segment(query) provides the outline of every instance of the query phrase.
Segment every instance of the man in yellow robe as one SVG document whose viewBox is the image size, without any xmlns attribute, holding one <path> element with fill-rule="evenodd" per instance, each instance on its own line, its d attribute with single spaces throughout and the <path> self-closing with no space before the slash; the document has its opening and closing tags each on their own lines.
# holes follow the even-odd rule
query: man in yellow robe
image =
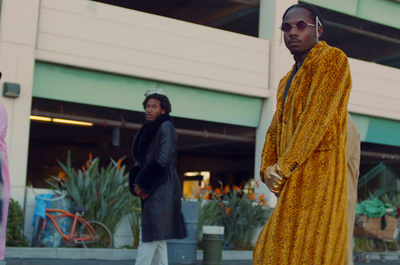
<svg viewBox="0 0 400 265">
<path fill-rule="evenodd" d="M 346 161 L 347 121 L 347 107 L 351 86 L 351 78 L 347 56 L 340 50 L 318 40 L 323 30 L 323 23 L 317 10 L 308 4 L 298 4 L 289 8 L 284 14 L 281 28 L 286 46 L 294 56 L 295 64 L 292 69 L 280 82 L 277 94 L 277 108 L 267 133 L 262 154 L 261 179 L 278 198 L 276 207 L 260 234 L 253 253 L 253 265 L 275 264 L 280 265 L 343 265 L 347 263 L 348 246 L 347 191 L 348 185 Z"/>
</svg>

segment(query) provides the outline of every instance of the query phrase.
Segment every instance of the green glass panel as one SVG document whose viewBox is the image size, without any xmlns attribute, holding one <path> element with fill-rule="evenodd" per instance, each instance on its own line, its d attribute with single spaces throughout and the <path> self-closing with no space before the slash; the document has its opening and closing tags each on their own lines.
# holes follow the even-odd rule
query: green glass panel
<svg viewBox="0 0 400 265">
<path fill-rule="evenodd" d="M 350 114 L 356 125 L 356 126 L 360 133 L 360 139 L 363 143 L 364 142 L 367 140 L 367 136 L 369 124 L 369 117 L 361 115 L 355 114 L 350 113 Z"/>
<path fill-rule="evenodd" d="M 305 1 L 300 1 L 318 6 L 338 12 L 381 24 L 392 27 L 400 29 L 400 3 L 396 1 L 390 0 L 337 0 L 333 1 L 329 0 L 303 0 Z"/>
<path fill-rule="evenodd" d="M 358 12 L 357 17 L 370 21 L 396 28 L 400 29 L 400 2 L 397 2 L 389 0 L 363 0 L 359 2 L 359 8 Z"/>
<path fill-rule="evenodd" d="M 394 146 L 400 146 L 400 121 L 386 119 L 373 117 L 369 117 L 369 125 L 367 137 L 366 141 L 368 142 L 387 145 Z"/>
<path fill-rule="evenodd" d="M 357 12 L 358 4 L 358 0 L 337 0 L 333 1 L 329 0 L 305 0 L 303 1 L 299 1 L 302 2 L 307 3 L 324 8 L 332 10 L 349 15 L 353 15 L 354 16 Z"/>
<path fill-rule="evenodd" d="M 352 117 L 356 125 L 360 132 L 361 141 L 366 142 L 394 146 L 400 146 L 400 121 L 393 120 L 368 116 L 356 114 L 351 114 Z"/>
<path fill-rule="evenodd" d="M 107 73 L 58 65 L 41 62 L 36 62 L 34 80 L 33 96 L 38 97 L 94 105 L 138 111 L 143 111 L 142 104 L 144 94 L 149 88 L 158 87 L 163 88 L 170 99 L 172 106 L 172 116 L 246 126 L 258 128 L 263 99 L 185 86 Z"/>
</svg>

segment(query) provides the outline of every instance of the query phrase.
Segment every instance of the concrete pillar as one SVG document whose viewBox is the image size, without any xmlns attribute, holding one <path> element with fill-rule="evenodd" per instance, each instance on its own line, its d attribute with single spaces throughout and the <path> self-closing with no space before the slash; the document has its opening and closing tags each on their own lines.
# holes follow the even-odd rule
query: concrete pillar
<svg viewBox="0 0 400 265">
<path fill-rule="evenodd" d="M 8 114 L 8 131 L 6 140 L 8 149 L 9 168 L 11 187 L 11 197 L 20 202 L 21 206 L 24 206 L 29 139 L 30 122 L 29 117 L 31 109 L 32 91 L 34 74 L 35 50 L 37 35 L 39 8 L 40 3 L 39 0 L 3 0 L 1 10 L 0 35 L 0 70 L 3 74 L 0 86 L 0 102 L 6 107 Z M 2 96 L 3 84 L 5 82 L 20 83 L 21 92 L 19 98 L 7 98 Z"/>
<path fill-rule="evenodd" d="M 269 204 L 271 207 L 275 207 L 277 201 L 276 198 L 260 180 L 259 172 L 261 161 L 261 155 L 264 143 L 266 133 L 276 108 L 276 94 L 278 85 L 280 80 L 291 68 L 294 62 L 291 55 L 285 46 L 281 37 L 281 32 L 279 28 L 282 22 L 282 16 L 288 7 L 299 2 L 298 1 L 292 0 L 260 0 L 260 6 L 259 37 L 261 38 L 270 40 L 270 66 L 269 81 L 270 97 L 264 101 L 263 108 L 261 116 L 260 125 L 256 133 L 255 170 L 255 178 L 260 184 L 260 186 L 256 188 L 256 193 L 265 194 Z"/>
</svg>

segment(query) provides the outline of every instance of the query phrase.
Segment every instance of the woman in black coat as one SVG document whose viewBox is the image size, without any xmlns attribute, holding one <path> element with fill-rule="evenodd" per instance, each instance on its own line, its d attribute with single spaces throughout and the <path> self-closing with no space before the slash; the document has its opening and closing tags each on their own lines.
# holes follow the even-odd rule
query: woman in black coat
<svg viewBox="0 0 400 265">
<path fill-rule="evenodd" d="M 132 149 L 133 156 L 136 162 L 135 166 L 130 173 L 130 190 L 133 195 L 141 197 L 142 207 L 142 217 L 141 244 L 157 241 L 163 241 L 169 239 L 181 239 L 187 236 L 183 218 L 181 211 L 181 192 L 180 185 L 176 169 L 177 159 L 177 136 L 170 116 L 171 106 L 168 99 L 161 89 L 152 89 L 145 94 L 146 98 L 143 104 L 145 111 L 146 121 L 134 138 Z M 140 265 L 141 247 L 139 244 L 138 256 L 135 264 Z"/>
</svg>

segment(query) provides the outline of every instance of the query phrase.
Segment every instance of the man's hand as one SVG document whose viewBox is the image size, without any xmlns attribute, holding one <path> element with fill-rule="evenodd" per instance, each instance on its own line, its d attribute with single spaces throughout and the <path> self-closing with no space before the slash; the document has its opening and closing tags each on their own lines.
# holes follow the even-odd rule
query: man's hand
<svg viewBox="0 0 400 265">
<path fill-rule="evenodd" d="M 149 194 L 147 193 L 142 192 L 142 191 L 135 183 L 134 186 L 134 190 L 137 195 L 138 196 L 142 198 L 143 199 L 147 199 L 149 196 Z"/>
<path fill-rule="evenodd" d="M 282 176 L 277 172 L 280 172 L 280 167 L 276 164 L 273 165 L 268 167 L 263 174 L 263 178 L 262 180 L 267 186 L 270 190 L 272 192 L 277 196 L 279 196 L 287 180 L 287 178 L 283 176 Z"/>
</svg>

